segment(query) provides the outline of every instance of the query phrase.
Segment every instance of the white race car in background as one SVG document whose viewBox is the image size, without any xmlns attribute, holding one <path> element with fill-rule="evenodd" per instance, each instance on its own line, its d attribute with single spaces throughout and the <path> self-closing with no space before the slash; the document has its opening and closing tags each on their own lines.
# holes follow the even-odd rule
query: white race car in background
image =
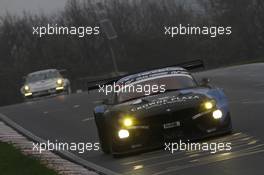
<svg viewBox="0 0 264 175">
<path fill-rule="evenodd" d="M 29 99 L 46 96 L 54 95 L 63 93 L 66 94 L 70 94 L 71 92 L 70 81 L 62 76 L 60 72 L 61 71 L 59 71 L 55 69 L 46 69 L 48 70 L 43 70 L 35 72 L 28 74 L 25 78 L 25 82 L 22 88 L 21 87 L 21 92 L 25 99 Z"/>
</svg>

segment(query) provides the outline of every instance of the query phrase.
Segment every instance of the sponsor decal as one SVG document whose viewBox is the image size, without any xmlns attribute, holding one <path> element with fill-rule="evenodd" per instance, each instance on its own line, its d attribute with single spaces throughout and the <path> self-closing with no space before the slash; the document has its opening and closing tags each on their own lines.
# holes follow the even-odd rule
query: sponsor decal
<svg viewBox="0 0 264 175">
<path fill-rule="evenodd" d="M 190 75 L 189 72 L 182 68 L 176 67 L 173 67 L 169 68 L 160 69 L 152 71 L 151 71 L 140 73 L 133 75 L 125 77 L 121 79 L 116 83 L 119 84 L 130 84 L 139 81 L 153 78 L 158 77 L 166 76 L 171 75 L 171 76 L 176 75 L 180 75 L 184 76 L 188 75 L 188 76 Z"/>
<path fill-rule="evenodd" d="M 151 109 L 151 108 L 160 106 L 168 104 L 180 103 L 192 100 L 197 100 L 201 98 L 197 95 L 190 95 L 188 96 L 176 96 L 159 98 L 159 99 L 151 101 L 151 102 L 136 107 L 131 109 L 132 112 L 138 111 L 146 109 Z"/>
</svg>

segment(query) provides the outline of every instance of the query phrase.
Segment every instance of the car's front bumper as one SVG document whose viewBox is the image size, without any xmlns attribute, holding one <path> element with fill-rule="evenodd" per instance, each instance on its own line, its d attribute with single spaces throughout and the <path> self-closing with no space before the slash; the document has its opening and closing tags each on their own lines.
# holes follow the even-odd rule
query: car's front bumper
<svg viewBox="0 0 264 175">
<path fill-rule="evenodd" d="M 23 96 L 27 99 L 37 98 L 42 97 L 55 95 L 60 94 L 67 91 L 67 87 L 62 87 L 60 88 L 51 88 L 43 90 L 32 92 L 31 91 L 31 95 L 27 96 Z"/>
<path fill-rule="evenodd" d="M 224 117 L 220 120 L 216 120 L 211 117 L 211 113 L 210 113 L 198 119 L 184 118 L 175 118 L 170 119 L 165 123 L 173 122 L 175 121 L 180 122 L 180 126 L 176 126 L 171 128 L 165 129 L 164 126 L 164 120 L 157 121 L 153 121 L 148 127 L 136 127 L 129 129 L 130 136 L 125 139 L 120 139 L 117 135 L 113 137 L 112 152 L 114 155 L 123 154 L 156 148 L 164 146 L 165 142 L 176 142 L 180 140 L 185 141 L 197 140 L 202 139 L 208 137 L 226 133 L 232 130 L 231 118 L 229 113 L 226 113 Z"/>
</svg>

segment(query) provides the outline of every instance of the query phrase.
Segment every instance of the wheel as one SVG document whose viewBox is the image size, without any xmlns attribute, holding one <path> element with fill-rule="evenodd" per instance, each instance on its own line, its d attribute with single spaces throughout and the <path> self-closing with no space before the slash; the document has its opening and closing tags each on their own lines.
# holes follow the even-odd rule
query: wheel
<svg viewBox="0 0 264 175">
<path fill-rule="evenodd" d="M 100 146 L 102 150 L 105 154 L 110 154 L 111 152 L 111 146 L 110 146 L 111 144 L 110 133 L 107 128 L 105 121 L 105 118 L 104 117 L 100 115 L 98 116 L 95 114 L 94 113 L 95 119 L 95 120 L 97 128 L 98 136 L 99 136 Z"/>
<path fill-rule="evenodd" d="M 106 154 L 110 154 L 111 152 L 111 150 L 109 144 L 105 143 L 105 141 L 100 140 L 100 144 L 102 151 Z"/>
<path fill-rule="evenodd" d="M 223 133 L 223 134 L 228 135 L 233 133 L 233 127 L 231 117 L 229 112 L 228 115 L 228 116 L 225 123 L 226 123 L 224 127 L 224 131 L 225 130 Z"/>
<path fill-rule="evenodd" d="M 232 122 L 230 117 L 230 121 L 227 134 L 232 134 L 233 132 L 233 127 Z"/>
<path fill-rule="evenodd" d="M 230 113 L 228 113 L 227 126 L 228 130 L 227 133 L 230 134 L 233 132 L 233 127 Z"/>
</svg>

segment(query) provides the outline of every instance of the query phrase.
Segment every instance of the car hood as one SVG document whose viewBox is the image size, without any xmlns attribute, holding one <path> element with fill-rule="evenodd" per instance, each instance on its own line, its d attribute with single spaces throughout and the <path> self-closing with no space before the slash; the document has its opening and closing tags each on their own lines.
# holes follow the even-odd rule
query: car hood
<svg viewBox="0 0 264 175">
<path fill-rule="evenodd" d="M 169 92 L 165 93 L 151 96 L 147 96 L 143 98 L 131 101 L 114 106 L 111 110 L 118 113 L 140 114 L 140 116 L 143 116 L 155 114 L 161 114 L 167 111 L 167 112 L 171 112 L 184 109 L 191 108 L 196 108 L 200 107 L 203 102 L 212 98 L 208 96 L 204 93 L 197 92 L 196 90 L 180 90 L 178 91 Z"/>
<path fill-rule="evenodd" d="M 30 88 L 31 92 L 34 92 L 46 90 L 56 88 L 56 83 L 57 79 L 55 77 L 54 79 L 50 79 L 39 81 L 32 83 L 27 84 Z"/>
</svg>

